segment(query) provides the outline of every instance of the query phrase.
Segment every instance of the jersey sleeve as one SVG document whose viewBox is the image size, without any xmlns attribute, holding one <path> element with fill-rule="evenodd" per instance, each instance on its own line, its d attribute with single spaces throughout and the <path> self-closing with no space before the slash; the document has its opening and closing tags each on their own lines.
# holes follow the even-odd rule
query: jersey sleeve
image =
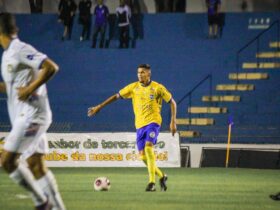
<svg viewBox="0 0 280 210">
<path fill-rule="evenodd" d="M 125 99 L 133 98 L 132 97 L 133 84 L 130 84 L 128 85 L 119 91 L 120 98 L 121 97 Z"/>
<path fill-rule="evenodd" d="M 169 103 L 172 98 L 172 94 L 162 85 L 160 83 L 159 88 L 159 93 L 166 103 Z"/>
<path fill-rule="evenodd" d="M 20 62 L 33 68 L 34 69 L 40 69 L 41 66 L 43 62 L 47 57 L 46 55 L 38 51 L 33 47 L 30 45 L 27 44 L 23 46 L 19 53 L 19 58 Z"/>
</svg>

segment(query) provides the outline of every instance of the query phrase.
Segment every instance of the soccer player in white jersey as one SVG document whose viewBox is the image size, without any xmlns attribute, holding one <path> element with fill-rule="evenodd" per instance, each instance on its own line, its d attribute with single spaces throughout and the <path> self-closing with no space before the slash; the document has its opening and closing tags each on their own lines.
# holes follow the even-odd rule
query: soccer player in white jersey
<svg viewBox="0 0 280 210">
<path fill-rule="evenodd" d="M 24 188 L 31 193 L 35 208 L 38 210 L 66 210 L 62 200 L 54 177 L 50 170 L 44 165 L 43 156 L 47 148 L 46 132 L 52 120 L 52 116 L 49 104 L 46 87 L 45 83 L 58 71 L 59 67 L 43 53 L 39 52 L 31 46 L 21 41 L 17 37 L 17 28 L 14 16 L 8 13 L 0 13 L 0 44 L 4 50 L 2 57 L 1 68 L 2 77 L 5 82 L 0 82 L 0 93 L 7 93 L 7 99 L 8 111 L 12 128 L 9 134 L 5 140 L 4 149 L 1 157 L 2 167 L 13 181 Z M 26 161 L 27 165 L 20 163 L 19 159 L 20 155 Z"/>
</svg>

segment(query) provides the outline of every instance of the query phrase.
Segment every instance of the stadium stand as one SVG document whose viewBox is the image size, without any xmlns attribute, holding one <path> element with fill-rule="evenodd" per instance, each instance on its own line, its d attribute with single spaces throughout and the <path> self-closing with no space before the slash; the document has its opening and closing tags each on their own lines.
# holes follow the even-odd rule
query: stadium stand
<svg viewBox="0 0 280 210">
<path fill-rule="evenodd" d="M 225 17 L 225 24 L 222 38 L 218 40 L 207 40 L 207 21 L 206 14 L 159 14 L 153 15 L 145 14 L 141 19 L 143 25 L 141 39 L 136 39 L 135 48 L 122 50 L 117 49 L 117 40 L 111 42 L 107 49 L 92 50 L 89 42 L 79 42 L 79 29 L 76 19 L 73 31 L 73 41 L 60 42 L 60 35 L 63 29 L 57 22 L 57 15 L 17 15 L 17 20 L 21 29 L 20 38 L 32 44 L 52 57 L 60 65 L 61 70 L 57 78 L 49 83 L 51 107 L 54 113 L 54 122 L 49 132 L 120 131 L 134 131 L 133 114 L 130 108 L 123 108 L 126 101 L 122 101 L 114 104 L 114 109 L 106 109 L 93 120 L 88 118 L 86 114 L 88 107 L 115 93 L 127 83 L 136 80 L 136 68 L 139 63 L 150 63 L 154 79 L 165 84 L 177 101 L 195 86 L 207 75 L 211 75 L 211 90 L 208 81 L 204 82 L 192 95 L 192 104 L 189 108 L 188 100 L 184 100 L 178 107 L 178 118 L 188 119 L 187 109 L 191 109 L 192 115 L 191 125 L 183 125 L 179 127 L 181 131 L 189 131 L 189 138 L 181 138 L 182 142 L 189 143 L 203 143 L 208 142 L 221 143 L 226 142 L 228 116 L 232 116 L 234 121 L 233 138 L 233 143 L 279 143 L 280 132 L 279 89 L 280 70 L 278 65 L 279 61 L 279 52 L 276 47 L 277 27 L 273 27 L 270 31 L 262 36 L 259 43 L 260 53 L 256 56 L 256 44 L 252 44 L 239 55 L 239 71 L 237 75 L 236 62 L 237 51 L 258 34 L 261 30 L 251 29 L 252 19 L 261 22 L 269 19 L 270 23 L 280 18 L 278 13 L 247 13 L 241 14 L 227 13 Z M 4 96 L 0 97 L 1 131 L 9 131 L 9 122 L 6 110 Z M 218 96 L 218 100 L 227 95 L 230 100 L 238 100 L 234 102 L 209 102 L 209 92 Z M 168 130 L 169 113 L 168 106 L 164 106 L 162 111 L 164 119 L 163 130 Z M 255 69 L 257 61 L 277 64 L 266 69 Z M 183 124 L 189 124 L 188 120 L 182 120 Z M 206 110 L 198 107 L 213 107 Z M 245 68 L 254 68 L 250 70 Z"/>
</svg>

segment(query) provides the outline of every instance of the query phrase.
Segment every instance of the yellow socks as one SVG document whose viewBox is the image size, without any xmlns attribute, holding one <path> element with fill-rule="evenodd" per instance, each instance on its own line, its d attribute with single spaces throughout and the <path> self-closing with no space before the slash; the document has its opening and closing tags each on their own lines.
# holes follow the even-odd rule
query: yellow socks
<svg viewBox="0 0 280 210">
<path fill-rule="evenodd" d="M 155 165 L 155 174 L 160 178 L 162 178 L 164 175 L 162 171 Z M 147 159 L 146 155 L 140 155 L 140 159 L 145 163 L 146 166 L 147 164 Z"/>
<path fill-rule="evenodd" d="M 156 166 L 154 150 L 152 146 L 145 145 L 145 155 L 140 157 L 144 162 L 147 165 L 149 174 L 149 182 L 151 182 L 155 183 L 155 174 L 157 174 L 161 179 L 163 176 L 163 174 L 160 169 Z"/>
</svg>

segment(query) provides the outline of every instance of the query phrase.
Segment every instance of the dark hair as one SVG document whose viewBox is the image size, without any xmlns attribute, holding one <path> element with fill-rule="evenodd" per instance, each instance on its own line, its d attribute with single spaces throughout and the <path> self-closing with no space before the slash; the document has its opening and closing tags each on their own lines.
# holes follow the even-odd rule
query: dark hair
<svg viewBox="0 0 280 210">
<path fill-rule="evenodd" d="M 151 68 L 149 64 L 141 64 L 137 67 L 140 68 L 149 69 L 150 71 Z"/>
<path fill-rule="evenodd" d="M 13 35 L 13 34 L 18 32 L 18 29 L 16 25 L 16 21 L 14 16 L 12 14 L 8 13 L 0 13 L 0 33 L 2 33 L 8 36 Z"/>
</svg>

